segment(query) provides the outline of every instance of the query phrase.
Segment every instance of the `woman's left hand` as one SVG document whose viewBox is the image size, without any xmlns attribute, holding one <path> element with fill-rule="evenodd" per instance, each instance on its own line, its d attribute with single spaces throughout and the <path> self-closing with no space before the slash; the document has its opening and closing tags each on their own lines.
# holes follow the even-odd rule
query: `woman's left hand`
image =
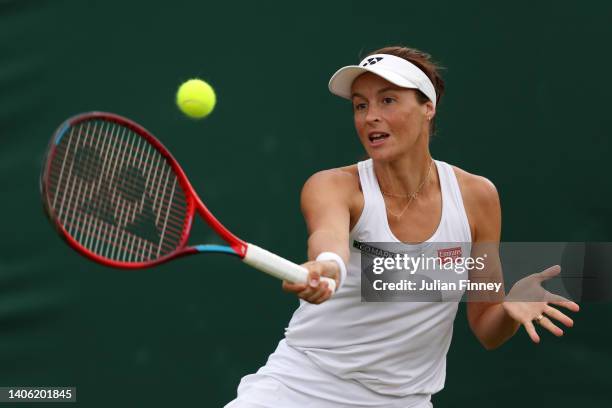
<svg viewBox="0 0 612 408">
<path fill-rule="evenodd" d="M 561 269 L 559 265 L 555 265 L 542 272 L 531 275 L 518 281 L 512 288 L 506 297 L 503 306 L 507 314 L 515 320 L 523 325 L 533 342 L 540 343 L 540 338 L 535 327 L 534 322 L 557 336 L 561 336 L 565 333 L 553 322 L 553 318 L 567 327 L 573 327 L 573 320 L 556 308 L 549 305 L 550 304 L 566 308 L 574 312 L 579 312 L 579 305 L 561 296 L 553 294 L 542 287 L 541 283 L 559 274 Z"/>
</svg>

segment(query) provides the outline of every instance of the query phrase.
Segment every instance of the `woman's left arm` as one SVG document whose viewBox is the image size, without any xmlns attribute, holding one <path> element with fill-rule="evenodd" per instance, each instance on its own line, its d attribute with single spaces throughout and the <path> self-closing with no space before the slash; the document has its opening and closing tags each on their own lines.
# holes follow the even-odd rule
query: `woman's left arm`
<svg viewBox="0 0 612 408">
<path fill-rule="evenodd" d="M 499 245 L 501 233 L 501 211 L 498 193 L 493 183 L 482 177 L 470 175 L 470 179 L 465 186 L 466 207 L 473 229 L 473 242 L 471 255 L 474 259 L 485 256 L 486 266 L 483 271 L 470 271 L 470 280 L 476 281 L 481 280 L 501 283 L 501 289 L 497 293 L 477 294 L 468 293 L 467 314 L 470 328 L 484 347 L 489 350 L 499 347 L 515 334 L 520 326 L 524 326 L 531 339 L 537 344 L 540 340 L 534 325 L 534 319 L 538 319 L 541 326 L 558 336 L 563 335 L 563 331 L 551 322 L 546 315 L 559 321 L 568 327 L 573 326 L 573 320 L 545 302 L 506 301 L 503 276 L 499 254 Z M 527 278 L 539 282 L 559 272 L 551 269 Z M 576 312 L 579 308 L 576 303 L 568 301 L 556 301 L 555 304 Z"/>
<path fill-rule="evenodd" d="M 485 302 L 475 294 L 468 292 L 467 307 L 467 316 L 470 328 L 482 345 L 489 350 L 498 347 L 515 334 L 520 324 L 506 313 L 503 307 L 503 299 L 504 289 L 498 249 L 501 233 L 501 211 L 498 193 L 494 185 L 487 179 L 472 175 L 465 178 L 464 189 L 465 204 L 472 227 L 472 251 L 471 255 L 473 259 L 482 259 L 486 253 L 486 267 L 477 278 L 475 270 L 471 270 L 469 278 L 472 282 L 481 279 L 502 283 L 498 298 Z"/>
</svg>

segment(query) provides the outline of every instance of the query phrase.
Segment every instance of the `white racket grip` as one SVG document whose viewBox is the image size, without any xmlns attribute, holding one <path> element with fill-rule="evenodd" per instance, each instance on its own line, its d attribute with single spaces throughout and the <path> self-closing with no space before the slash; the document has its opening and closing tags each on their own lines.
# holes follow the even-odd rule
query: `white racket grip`
<svg viewBox="0 0 612 408">
<path fill-rule="evenodd" d="M 306 283 L 309 271 L 305 268 L 275 254 L 253 244 L 248 243 L 246 253 L 243 262 L 257 269 L 267 273 L 279 279 L 286 280 L 293 283 Z M 321 279 L 328 282 L 328 286 L 334 293 L 336 288 L 336 281 L 327 277 L 321 277 Z"/>
</svg>

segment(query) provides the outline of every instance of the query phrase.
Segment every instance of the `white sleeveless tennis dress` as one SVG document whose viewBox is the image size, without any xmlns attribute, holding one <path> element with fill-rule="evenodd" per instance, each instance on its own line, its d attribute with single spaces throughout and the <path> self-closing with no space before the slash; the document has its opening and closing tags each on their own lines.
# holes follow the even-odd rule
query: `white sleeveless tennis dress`
<svg viewBox="0 0 612 408">
<path fill-rule="evenodd" d="M 361 252 L 352 244 L 356 242 L 400 242 L 393 234 L 388 224 L 385 204 L 374 171 L 372 159 L 357 163 L 364 199 L 364 208 L 358 221 L 350 233 L 351 248 L 346 280 L 332 298 L 320 305 L 314 305 L 301 300 L 286 330 L 285 337 L 263 367 L 254 374 L 243 377 L 238 388 L 238 397 L 225 408 L 301 407 L 332 408 L 348 407 L 413 408 L 431 407 L 430 396 L 444 387 L 446 364 L 446 355 L 450 345 L 454 320 L 458 306 L 458 302 L 387 302 L 373 303 L 361 301 Z M 466 257 L 470 253 L 471 232 L 456 177 L 450 164 L 435 160 L 442 194 L 442 215 L 437 229 L 428 240 L 414 247 L 423 252 L 433 242 L 457 243 Z"/>
</svg>

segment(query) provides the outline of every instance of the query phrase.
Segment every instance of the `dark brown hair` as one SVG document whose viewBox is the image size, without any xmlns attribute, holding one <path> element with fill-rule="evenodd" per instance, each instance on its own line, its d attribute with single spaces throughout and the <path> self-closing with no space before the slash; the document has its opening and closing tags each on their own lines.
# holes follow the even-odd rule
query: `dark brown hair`
<svg viewBox="0 0 612 408">
<path fill-rule="evenodd" d="M 445 84 L 439 72 L 443 68 L 431 59 L 431 55 L 417 49 L 403 46 L 387 46 L 368 53 L 368 55 L 379 54 L 387 54 L 396 56 L 404 59 L 415 65 L 423 71 L 431 81 L 436 91 L 436 106 L 439 106 L 440 101 L 445 89 Z M 417 99 L 419 103 L 423 104 L 430 100 L 421 90 L 416 90 Z M 436 115 L 432 120 L 430 126 L 430 135 L 434 135 Z"/>
</svg>

